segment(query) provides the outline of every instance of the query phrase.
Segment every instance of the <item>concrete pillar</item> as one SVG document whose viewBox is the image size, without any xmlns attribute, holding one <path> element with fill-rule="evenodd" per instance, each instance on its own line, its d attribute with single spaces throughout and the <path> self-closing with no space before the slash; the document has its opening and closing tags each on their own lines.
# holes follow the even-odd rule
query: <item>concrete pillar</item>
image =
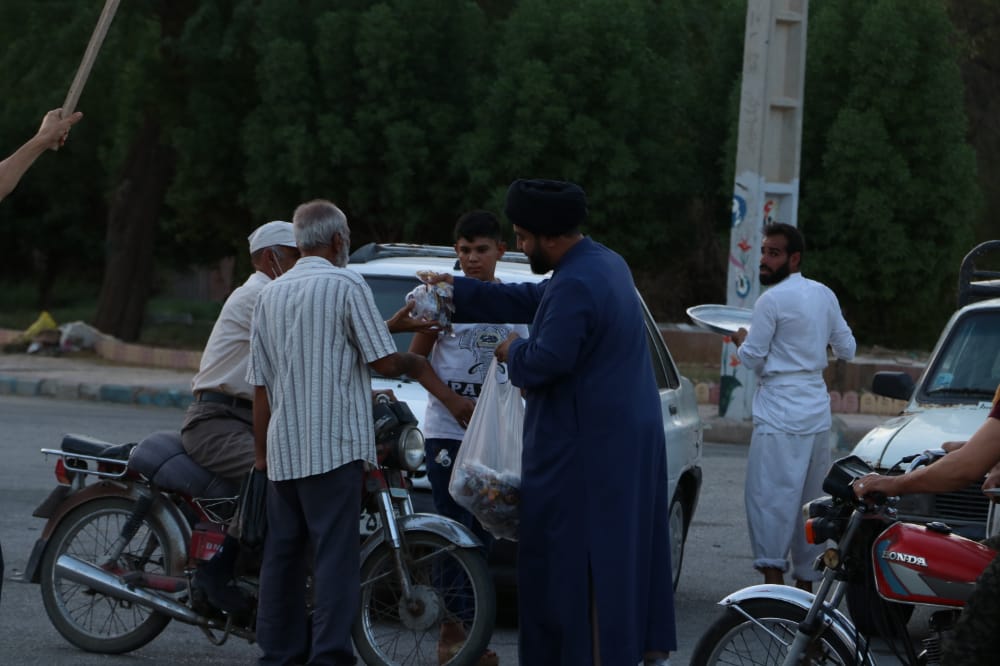
<svg viewBox="0 0 1000 666">
<path fill-rule="evenodd" d="M 749 0 L 746 25 L 730 247 L 727 282 L 727 305 L 752 308 L 760 292 L 758 273 L 763 224 L 774 221 L 796 225 L 799 190 L 799 167 L 804 85 L 808 0 Z M 753 393 L 756 386 L 756 375 L 742 367 L 730 365 L 736 347 L 728 341 L 722 349 L 720 416 L 738 420 L 750 419 Z"/>
</svg>

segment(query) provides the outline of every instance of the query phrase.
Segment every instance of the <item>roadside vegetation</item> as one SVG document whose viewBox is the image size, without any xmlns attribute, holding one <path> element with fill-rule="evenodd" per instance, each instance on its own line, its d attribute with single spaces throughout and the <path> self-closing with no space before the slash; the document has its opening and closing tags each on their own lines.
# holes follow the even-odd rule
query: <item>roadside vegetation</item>
<svg viewBox="0 0 1000 666">
<path fill-rule="evenodd" d="M 210 301 L 152 297 L 146 307 L 146 318 L 139 338 L 135 342 L 152 346 L 189 350 L 203 349 L 221 308 L 221 304 Z M 54 287 L 50 306 L 46 311 L 58 325 L 79 321 L 90 322 L 97 304 L 93 286 L 58 283 Z M 32 284 L 12 285 L 0 292 L 0 329 L 23 331 L 38 319 L 42 311 L 36 307 L 36 295 Z M 9 351 L 15 351 L 27 346 L 12 345 Z"/>
<path fill-rule="evenodd" d="M 585 231 L 625 255 L 657 320 L 683 322 L 688 305 L 724 301 L 746 0 L 347 0 L 291 3 L 280 0 L 208 0 L 122 3 L 79 105 L 86 115 L 58 156 L 44 156 L 0 208 L 1 288 L 31 286 L 31 312 L 73 307 L 80 318 L 125 341 L 149 339 L 156 324 L 162 274 L 236 257 L 235 284 L 249 272 L 245 236 L 262 221 L 287 218 L 302 199 L 328 197 L 343 205 L 350 218 L 354 246 L 370 241 L 448 242 L 453 220 L 471 206 L 500 210 L 505 187 L 516 177 L 544 176 L 577 180 L 588 192 L 591 216 Z M 860 341 L 871 345 L 929 347 L 953 307 L 958 261 L 974 242 L 996 235 L 1000 133 L 994 120 L 1000 100 L 993 74 L 1000 64 L 1000 0 L 812 0 L 810 7 L 799 221 L 810 244 L 805 270 L 835 288 Z M 8 73 L 0 116 L 0 150 L 23 143 L 45 110 L 59 106 L 99 14 L 100 2 L 0 2 L 0 68 Z M 80 290 L 72 304 L 59 300 Z"/>
</svg>

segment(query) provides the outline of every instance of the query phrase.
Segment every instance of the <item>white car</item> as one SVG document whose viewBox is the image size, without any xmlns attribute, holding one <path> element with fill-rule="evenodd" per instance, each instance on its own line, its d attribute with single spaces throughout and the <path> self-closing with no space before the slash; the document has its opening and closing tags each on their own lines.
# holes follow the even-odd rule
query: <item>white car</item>
<svg viewBox="0 0 1000 666">
<path fill-rule="evenodd" d="M 679 577 L 687 531 L 698 501 L 702 477 L 700 466 L 703 436 L 703 428 L 692 383 L 680 375 L 649 312 L 644 306 L 651 357 L 659 388 L 666 439 L 671 506 L 669 519 L 672 538 L 672 571 L 675 588 Z M 416 273 L 421 270 L 461 274 L 454 248 L 444 246 L 393 244 L 368 244 L 352 253 L 348 267 L 363 275 L 371 288 L 380 311 L 386 319 L 404 305 L 406 293 L 419 284 Z M 406 401 L 417 418 L 423 417 L 427 402 L 425 391 L 417 382 L 373 377 L 373 389 L 392 388 L 397 398 Z M 525 254 L 508 251 L 496 266 L 496 277 L 505 283 L 538 282 L 547 277 L 531 273 Z M 402 351 L 408 350 L 412 334 L 394 334 L 397 348 Z M 417 478 L 414 487 L 429 489 L 427 481 Z"/>
<path fill-rule="evenodd" d="M 905 372 L 878 372 L 873 379 L 873 393 L 909 401 L 903 413 L 869 432 L 859 441 L 853 452 L 881 472 L 897 473 L 903 470 L 892 468 L 901 460 L 928 450 L 939 449 L 945 441 L 966 441 L 987 418 L 1000 380 L 1000 272 L 975 270 L 975 261 L 988 252 L 1000 252 L 1000 241 L 990 241 L 976 247 L 962 263 L 959 302 L 964 306 L 954 313 L 944 328 L 922 375 L 916 383 Z M 989 505 L 978 481 L 957 492 L 937 494 L 915 494 L 902 497 L 898 507 L 900 519 L 918 522 L 941 521 L 970 538 L 983 538 Z"/>
</svg>

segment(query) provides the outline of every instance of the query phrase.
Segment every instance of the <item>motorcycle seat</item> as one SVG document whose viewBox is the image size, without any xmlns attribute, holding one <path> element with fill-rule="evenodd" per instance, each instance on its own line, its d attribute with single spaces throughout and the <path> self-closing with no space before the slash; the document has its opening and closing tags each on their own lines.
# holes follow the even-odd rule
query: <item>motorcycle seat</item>
<svg viewBox="0 0 1000 666">
<path fill-rule="evenodd" d="M 127 460 L 135 443 L 119 444 L 113 444 L 90 436 L 75 434 L 65 434 L 61 443 L 61 450 L 67 453 L 73 453 L 81 455 L 118 460 Z"/>
<path fill-rule="evenodd" d="M 238 495 L 240 487 L 232 481 L 216 475 L 202 467 L 189 457 L 182 446 L 180 433 L 175 431 L 158 431 L 146 437 L 137 444 L 129 460 L 129 468 L 138 472 L 162 489 L 181 493 L 195 498 L 206 499 L 232 498 Z"/>
</svg>

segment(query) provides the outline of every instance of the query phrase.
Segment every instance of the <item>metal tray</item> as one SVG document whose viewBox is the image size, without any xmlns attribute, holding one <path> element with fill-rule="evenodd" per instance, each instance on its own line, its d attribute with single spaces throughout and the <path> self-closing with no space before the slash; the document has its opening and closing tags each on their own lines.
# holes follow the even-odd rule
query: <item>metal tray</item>
<svg viewBox="0 0 1000 666">
<path fill-rule="evenodd" d="M 752 309 L 726 305 L 706 304 L 691 307 L 686 310 L 689 317 L 697 326 L 722 335 L 731 335 L 741 328 L 749 330 L 752 314 Z"/>
</svg>

